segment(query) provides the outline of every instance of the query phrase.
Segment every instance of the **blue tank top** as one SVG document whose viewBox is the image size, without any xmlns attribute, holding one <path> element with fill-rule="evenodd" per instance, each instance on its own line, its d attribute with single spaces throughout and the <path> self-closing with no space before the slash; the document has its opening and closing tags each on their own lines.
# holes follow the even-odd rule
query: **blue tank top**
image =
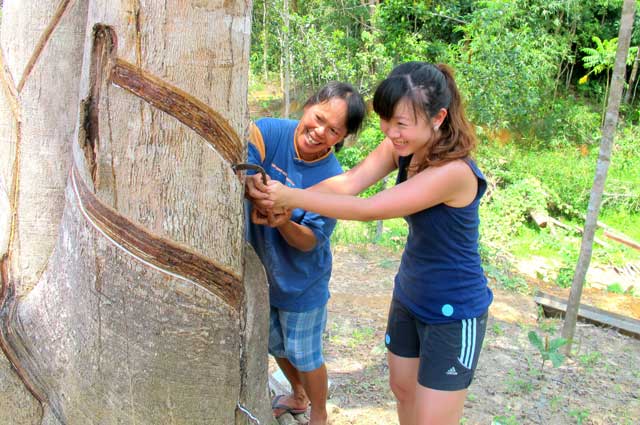
<svg viewBox="0 0 640 425">
<path fill-rule="evenodd" d="M 444 323 L 477 317 L 483 314 L 491 303 L 493 296 L 482 268 L 478 249 L 479 227 L 479 204 L 487 186 L 485 178 L 474 162 L 470 159 L 464 160 L 478 178 L 478 193 L 470 205 L 460 208 L 451 207 L 442 203 L 405 217 L 409 227 L 409 234 L 399 269 L 395 279 L 394 297 L 422 321 L 429 324 Z M 407 179 L 407 168 L 411 160 L 411 156 L 399 157 L 399 170 L 396 184 L 400 184 Z"/>
</svg>

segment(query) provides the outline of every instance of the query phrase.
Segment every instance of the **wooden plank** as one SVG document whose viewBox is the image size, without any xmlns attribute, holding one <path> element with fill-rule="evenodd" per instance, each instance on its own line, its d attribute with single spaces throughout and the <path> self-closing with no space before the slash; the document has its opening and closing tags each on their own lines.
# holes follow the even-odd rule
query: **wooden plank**
<svg viewBox="0 0 640 425">
<path fill-rule="evenodd" d="M 562 228 L 566 230 L 575 232 L 582 235 L 583 233 L 583 229 L 577 226 L 573 225 L 568 225 L 564 223 L 559 220 L 549 216 L 547 221 L 552 224 Z M 610 245 L 603 241 L 595 237 L 594 238 L 594 242 L 606 248 L 610 248 Z"/>
<path fill-rule="evenodd" d="M 547 226 L 548 222 L 548 215 L 543 212 L 536 211 L 532 209 L 529 213 L 531 217 L 534 221 L 540 228 L 544 228 Z"/>
<path fill-rule="evenodd" d="M 605 231 L 604 236 L 611 239 L 621 243 L 635 249 L 640 251 L 640 243 L 634 241 L 629 238 L 614 234 L 610 233 L 609 231 Z"/>
<path fill-rule="evenodd" d="M 583 304 L 580 304 L 578 314 L 578 320 L 594 324 L 599 326 L 608 327 L 618 330 L 620 333 L 640 339 L 640 320 L 607 311 Z M 550 316 L 558 316 L 563 317 L 566 312 L 567 304 L 566 300 L 556 296 L 538 291 L 534 298 L 535 302 L 543 307 L 545 315 Z"/>
</svg>

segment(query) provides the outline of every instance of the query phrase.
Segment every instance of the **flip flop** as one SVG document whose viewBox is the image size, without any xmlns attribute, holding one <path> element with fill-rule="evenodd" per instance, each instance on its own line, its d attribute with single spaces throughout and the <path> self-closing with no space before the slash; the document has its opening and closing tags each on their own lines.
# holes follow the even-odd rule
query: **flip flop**
<svg viewBox="0 0 640 425">
<path fill-rule="evenodd" d="M 281 394 L 274 397 L 271 404 L 272 411 L 278 410 L 282 411 L 276 415 L 274 411 L 274 416 L 276 419 L 288 412 L 293 415 L 305 413 L 307 410 L 307 408 L 302 409 L 294 408 L 279 402 L 285 395 Z"/>
</svg>

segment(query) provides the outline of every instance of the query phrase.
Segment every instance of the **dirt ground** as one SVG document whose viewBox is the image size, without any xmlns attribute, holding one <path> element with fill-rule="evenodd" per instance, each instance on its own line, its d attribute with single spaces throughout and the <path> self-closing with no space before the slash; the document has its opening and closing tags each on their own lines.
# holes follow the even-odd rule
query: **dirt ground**
<svg viewBox="0 0 640 425">
<path fill-rule="evenodd" d="M 556 369 L 547 361 L 543 368 L 541 353 L 529 342 L 527 334 L 532 330 L 552 340 L 560 336 L 562 320 L 541 317 L 532 296 L 502 290 L 491 282 L 495 298 L 490 310 L 489 322 L 478 369 L 465 406 L 462 424 L 640 424 L 640 341 L 594 325 L 578 324 L 574 355 Z M 325 347 L 330 383 L 329 413 L 332 425 L 363 424 L 397 424 L 394 400 L 387 383 L 388 372 L 383 341 L 387 314 L 394 276 L 400 260 L 400 253 L 389 252 L 378 247 L 336 248 L 334 254 L 334 264 Z M 635 314 L 638 320 L 640 299 L 626 295 L 609 294 L 595 290 L 585 290 L 582 302 L 622 314 Z M 563 294 L 559 289 L 544 287 L 545 291 Z"/>
</svg>

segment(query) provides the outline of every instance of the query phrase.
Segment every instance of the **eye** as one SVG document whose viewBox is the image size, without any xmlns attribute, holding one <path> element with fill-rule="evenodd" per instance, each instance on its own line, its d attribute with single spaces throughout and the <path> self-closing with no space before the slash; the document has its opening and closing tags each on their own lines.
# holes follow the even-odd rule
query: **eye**
<svg viewBox="0 0 640 425">
<path fill-rule="evenodd" d="M 332 135 L 338 135 L 339 133 L 336 129 L 332 128 L 331 127 L 330 131 Z"/>
</svg>

